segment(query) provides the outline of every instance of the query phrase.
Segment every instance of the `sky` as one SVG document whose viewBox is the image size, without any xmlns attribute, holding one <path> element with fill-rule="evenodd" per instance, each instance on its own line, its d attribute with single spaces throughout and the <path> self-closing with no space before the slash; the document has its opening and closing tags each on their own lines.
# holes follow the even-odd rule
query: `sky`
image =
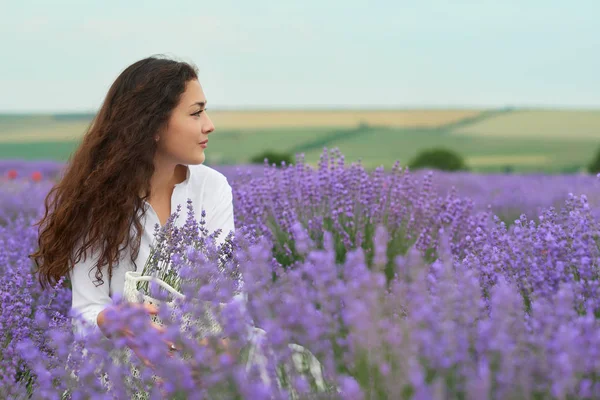
<svg viewBox="0 0 600 400">
<path fill-rule="evenodd" d="M 209 103 L 208 109 L 309 109 L 466 108 L 525 107 L 600 109 L 600 2 L 596 0 L 553 0 L 455 1 L 301 0 L 128 1 L 0 0 L 0 112 L 95 112 L 118 74 L 133 62 L 157 53 L 194 63 L 199 69 L 199 78 Z"/>
</svg>

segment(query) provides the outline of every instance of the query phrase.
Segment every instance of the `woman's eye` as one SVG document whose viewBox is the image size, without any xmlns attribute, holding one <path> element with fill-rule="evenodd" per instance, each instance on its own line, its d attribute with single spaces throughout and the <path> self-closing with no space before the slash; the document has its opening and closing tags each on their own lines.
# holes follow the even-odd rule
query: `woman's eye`
<svg viewBox="0 0 600 400">
<path fill-rule="evenodd" d="M 199 110 L 198 112 L 191 114 L 195 116 L 199 116 L 202 112 L 206 110 L 206 108 L 203 110 Z"/>
</svg>

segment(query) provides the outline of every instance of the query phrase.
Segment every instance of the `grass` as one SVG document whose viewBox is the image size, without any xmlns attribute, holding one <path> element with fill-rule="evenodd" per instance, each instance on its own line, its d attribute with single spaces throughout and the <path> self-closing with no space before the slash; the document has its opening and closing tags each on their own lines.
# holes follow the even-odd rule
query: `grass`
<svg viewBox="0 0 600 400">
<path fill-rule="evenodd" d="M 500 155 L 494 155 L 472 156 L 466 158 L 467 164 L 473 167 L 484 166 L 491 166 L 495 165 L 499 166 L 503 166 L 515 164 L 524 165 L 543 165 L 550 164 L 551 160 L 548 156 L 539 154 L 507 154 L 503 155 L 499 154 Z"/>
<path fill-rule="evenodd" d="M 76 148 L 79 144 L 79 141 L 50 141 L 48 142 L 16 143 L 2 143 L 0 146 L 0 159 L 13 159 L 36 160 L 48 160 L 67 161 L 70 155 Z"/>
</svg>

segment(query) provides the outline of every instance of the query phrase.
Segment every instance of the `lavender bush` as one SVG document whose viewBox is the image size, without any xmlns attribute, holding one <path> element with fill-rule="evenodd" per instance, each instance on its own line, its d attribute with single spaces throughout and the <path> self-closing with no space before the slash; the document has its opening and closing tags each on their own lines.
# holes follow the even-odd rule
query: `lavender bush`
<svg viewBox="0 0 600 400">
<path fill-rule="evenodd" d="M 46 180 L 41 182 L 21 181 L 12 181 L 0 182 L 0 226 L 7 225 L 10 221 L 14 221 L 20 216 L 25 217 L 28 219 L 35 218 L 43 213 L 43 204 L 44 198 L 54 183 Z"/>
<path fill-rule="evenodd" d="M 542 205 L 535 215 L 524 214 L 507 225 L 489 208 L 459 194 L 460 188 L 441 189 L 433 172 L 414 174 L 397 166 L 389 172 L 379 169 L 369 174 L 357 163 L 346 167 L 342 154 L 325 151 L 317 171 L 307 167 L 300 155 L 295 165 L 279 170 L 265 165 L 262 174 L 231 174 L 237 230 L 221 247 L 203 234 L 201 222 L 188 218 L 184 227 L 158 232 L 154 267 L 160 259 L 176 271 L 178 288 L 187 296 L 175 311 L 161 306 L 159 316 L 167 331 L 159 335 L 141 310 L 115 297 L 110 330 L 115 336 L 108 340 L 99 331 L 83 337 L 73 336 L 68 317 L 70 291 L 63 286 L 41 293 L 31 275 L 31 262 L 25 257 L 35 249 L 35 232 L 30 226 L 33 212 L 13 213 L 0 228 L 0 269 L 3 277 L 0 331 L 3 336 L 0 360 L 0 398 L 37 398 L 188 398 L 499 399 L 591 399 L 600 397 L 600 315 L 599 290 L 600 232 L 597 197 L 600 184 L 597 179 L 585 186 L 586 192 L 563 193 L 565 199 Z M 183 315 L 202 316 L 207 303 L 227 304 L 216 314 L 223 331 L 198 341 L 198 332 L 181 329 Z M 322 380 L 318 381 L 308 365 L 303 371 L 288 367 L 295 356 L 289 343 L 299 344 L 316 357 Z M 250 348 L 258 348 L 265 362 L 247 364 Z M 134 333 L 133 338 L 116 334 L 126 324 Z M 144 358 L 127 357 L 127 348 L 135 347 Z M 249 325 L 265 331 L 260 338 L 252 337 Z M 165 341 L 174 343 L 179 350 L 169 354 Z M 247 301 L 235 297 L 242 289 Z"/>
</svg>

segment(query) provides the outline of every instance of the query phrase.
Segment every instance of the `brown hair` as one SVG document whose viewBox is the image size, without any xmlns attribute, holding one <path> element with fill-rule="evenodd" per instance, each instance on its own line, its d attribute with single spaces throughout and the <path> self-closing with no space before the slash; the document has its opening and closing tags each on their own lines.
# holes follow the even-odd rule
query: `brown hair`
<svg viewBox="0 0 600 400">
<path fill-rule="evenodd" d="M 172 111 L 177 105 L 188 81 L 197 79 L 197 68 L 193 64 L 167 59 L 161 56 L 153 56 L 137 61 L 128 67 L 119 75 L 110 88 L 99 111 L 91 123 L 80 145 L 69 159 L 68 165 L 63 177 L 50 191 L 45 200 L 45 215 L 39 222 L 38 250 L 29 257 L 34 259 L 42 288 L 56 284 L 62 276 L 66 276 L 88 249 L 100 249 L 95 278 L 102 284 L 103 280 L 101 268 L 108 263 L 109 282 L 112 277 L 113 264 L 120 259 L 121 251 L 130 245 L 132 224 L 136 228 L 135 243 L 131 253 L 132 263 L 137 258 L 143 228 L 141 219 L 145 214 L 144 201 L 150 197 L 150 180 L 154 172 L 155 136 L 166 127 Z"/>
</svg>

